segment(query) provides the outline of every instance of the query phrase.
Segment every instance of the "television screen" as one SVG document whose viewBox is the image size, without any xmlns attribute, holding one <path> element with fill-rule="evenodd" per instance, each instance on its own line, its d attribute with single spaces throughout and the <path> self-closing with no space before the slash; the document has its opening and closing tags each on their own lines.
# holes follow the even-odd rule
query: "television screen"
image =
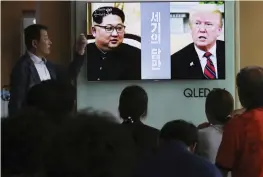
<svg viewBox="0 0 263 177">
<path fill-rule="evenodd" d="M 87 37 L 88 41 L 87 50 L 87 75 L 88 81 L 145 80 L 166 80 L 189 79 L 204 79 L 208 80 L 225 79 L 225 53 L 224 30 L 224 1 L 196 1 L 194 2 L 116 2 L 87 3 Z"/>
</svg>

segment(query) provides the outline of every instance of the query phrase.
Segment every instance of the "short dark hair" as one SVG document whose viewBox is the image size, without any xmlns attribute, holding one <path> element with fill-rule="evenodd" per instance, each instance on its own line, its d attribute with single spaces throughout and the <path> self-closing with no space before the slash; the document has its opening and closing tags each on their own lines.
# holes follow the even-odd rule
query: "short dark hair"
<svg viewBox="0 0 263 177">
<path fill-rule="evenodd" d="M 27 97 L 27 105 L 30 106 L 36 107 L 47 113 L 56 114 L 61 114 L 65 115 L 71 113 L 69 112 L 73 110 L 76 97 L 76 91 L 75 87 L 71 84 L 67 82 L 52 80 L 46 80 L 48 81 L 44 81 L 39 84 L 32 87 L 29 91 Z"/>
<path fill-rule="evenodd" d="M 103 22 L 103 18 L 110 14 L 119 16 L 124 24 L 125 19 L 125 15 L 123 11 L 120 9 L 116 7 L 106 6 L 102 7 L 101 7 L 95 10 L 92 14 L 93 21 L 98 24 L 101 24 Z"/>
<path fill-rule="evenodd" d="M 135 121 L 140 121 L 138 120 L 142 117 L 144 117 L 147 115 L 148 101 L 148 96 L 145 90 L 141 87 L 136 85 L 132 85 L 125 88 L 122 92 L 119 99 L 119 109 L 120 117 L 125 120 L 126 120 L 130 117 L 131 118 Z"/>
<path fill-rule="evenodd" d="M 39 42 L 41 35 L 41 30 L 48 30 L 48 27 L 40 24 L 34 24 L 29 26 L 24 29 L 24 34 L 25 44 L 27 48 L 27 49 L 31 49 L 33 47 L 32 45 L 32 41 L 34 40 L 38 40 Z"/>
<path fill-rule="evenodd" d="M 232 112 L 234 108 L 234 100 L 231 94 L 227 90 L 223 89 L 213 89 L 207 96 L 205 104 L 205 108 L 206 112 L 218 121 L 223 124 L 225 124 L 229 119 L 229 117 L 228 117 Z"/>
<path fill-rule="evenodd" d="M 240 70 L 240 71 L 237 75 L 236 81 L 237 83 L 238 92 L 239 98 L 241 103 L 244 108 L 249 109 L 261 107 L 263 107 L 263 68 L 259 66 L 252 66 L 250 67 L 246 67 Z"/>
<path fill-rule="evenodd" d="M 194 144 L 198 141 L 198 131 L 197 127 L 193 124 L 185 121 L 183 120 L 172 120 L 174 121 L 167 122 L 163 127 L 161 130 L 160 135 L 160 139 L 164 140 L 165 141 L 171 141 L 175 140 L 180 141 L 186 144 L 188 147 Z"/>
</svg>

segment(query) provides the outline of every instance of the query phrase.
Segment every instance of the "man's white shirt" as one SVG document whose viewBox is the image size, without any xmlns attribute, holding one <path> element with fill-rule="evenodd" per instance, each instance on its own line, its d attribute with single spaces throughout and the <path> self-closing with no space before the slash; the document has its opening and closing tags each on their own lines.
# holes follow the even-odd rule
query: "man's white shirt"
<svg viewBox="0 0 263 177">
<path fill-rule="evenodd" d="M 201 50 L 197 47 L 194 45 L 196 51 L 198 55 L 199 60 L 202 68 L 203 74 L 204 72 L 204 70 L 207 63 L 207 59 L 208 58 L 204 57 L 204 53 L 205 55 L 206 51 Z M 210 58 L 212 61 L 215 68 L 216 74 L 216 78 L 218 78 L 217 62 L 216 53 L 216 44 L 207 52 L 209 52 L 213 55 L 210 56 Z"/>
<path fill-rule="evenodd" d="M 32 53 L 28 51 L 28 53 L 31 59 L 32 60 L 37 71 L 41 81 L 49 80 L 51 79 L 50 74 L 46 66 L 46 59 L 42 59 L 38 57 Z"/>
</svg>

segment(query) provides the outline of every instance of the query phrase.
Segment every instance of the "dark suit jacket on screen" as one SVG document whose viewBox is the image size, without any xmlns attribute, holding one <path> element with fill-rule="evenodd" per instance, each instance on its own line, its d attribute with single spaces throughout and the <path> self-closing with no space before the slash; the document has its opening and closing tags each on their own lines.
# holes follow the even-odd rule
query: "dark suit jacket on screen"
<svg viewBox="0 0 263 177">
<path fill-rule="evenodd" d="M 198 55 L 194 47 L 194 43 L 190 44 L 179 51 L 175 53 L 171 56 L 171 75 L 172 79 L 206 79 L 203 73 L 201 65 L 199 59 Z M 223 41 L 217 40 L 216 44 L 217 44 L 216 52 L 218 77 L 218 79 L 225 79 L 225 42 Z"/>
<path fill-rule="evenodd" d="M 117 48 L 104 54 L 97 47 L 94 42 L 87 45 L 87 75 L 89 81 L 106 80 L 141 80 L 141 50 L 137 48 L 130 45 L 124 43 L 120 44 Z"/>
<path fill-rule="evenodd" d="M 11 115 L 11 116 L 21 109 L 21 108 L 25 102 L 26 97 L 27 93 L 31 87 L 37 84 L 41 83 L 41 81 L 36 68 L 33 62 L 27 52 L 19 59 L 19 61 L 18 62 L 13 69 L 11 74 L 10 83 L 11 90 L 10 91 L 10 99 L 8 107 L 9 111 L 9 115 Z M 51 79 L 65 81 L 70 81 L 75 78 L 76 78 L 79 72 L 84 60 L 84 56 L 79 55 L 75 52 L 74 59 L 71 63 L 67 69 L 62 68 L 54 64 L 47 60 L 46 62 L 46 66 L 49 71 Z"/>
</svg>

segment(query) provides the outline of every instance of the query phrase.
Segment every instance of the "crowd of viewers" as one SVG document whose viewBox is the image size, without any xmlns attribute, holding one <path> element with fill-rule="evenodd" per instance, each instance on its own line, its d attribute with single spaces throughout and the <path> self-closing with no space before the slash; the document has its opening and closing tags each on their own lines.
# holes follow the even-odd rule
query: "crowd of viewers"
<svg viewBox="0 0 263 177">
<path fill-rule="evenodd" d="M 238 177 L 263 177 L 263 67 L 246 67 L 238 73 L 236 81 L 239 98 L 244 109 L 234 111 L 234 99 L 228 91 L 223 89 L 214 89 L 206 96 L 205 111 L 208 121 L 197 126 L 183 120 L 173 120 L 167 123 L 159 130 L 143 123 L 143 119 L 147 118 L 148 100 L 147 92 L 141 87 L 134 85 L 126 87 L 120 95 L 118 108 L 121 122 L 112 114 L 91 109 L 86 109 L 76 112 L 75 108 L 76 100 L 76 90 L 71 84 L 58 81 L 49 80 L 33 86 L 27 94 L 26 103 L 22 110 L 9 117 L 1 119 L 2 136 L 1 140 L 2 146 L 2 153 L 1 168 L 3 177 L 223 177 L 227 176 Z"/>
</svg>

